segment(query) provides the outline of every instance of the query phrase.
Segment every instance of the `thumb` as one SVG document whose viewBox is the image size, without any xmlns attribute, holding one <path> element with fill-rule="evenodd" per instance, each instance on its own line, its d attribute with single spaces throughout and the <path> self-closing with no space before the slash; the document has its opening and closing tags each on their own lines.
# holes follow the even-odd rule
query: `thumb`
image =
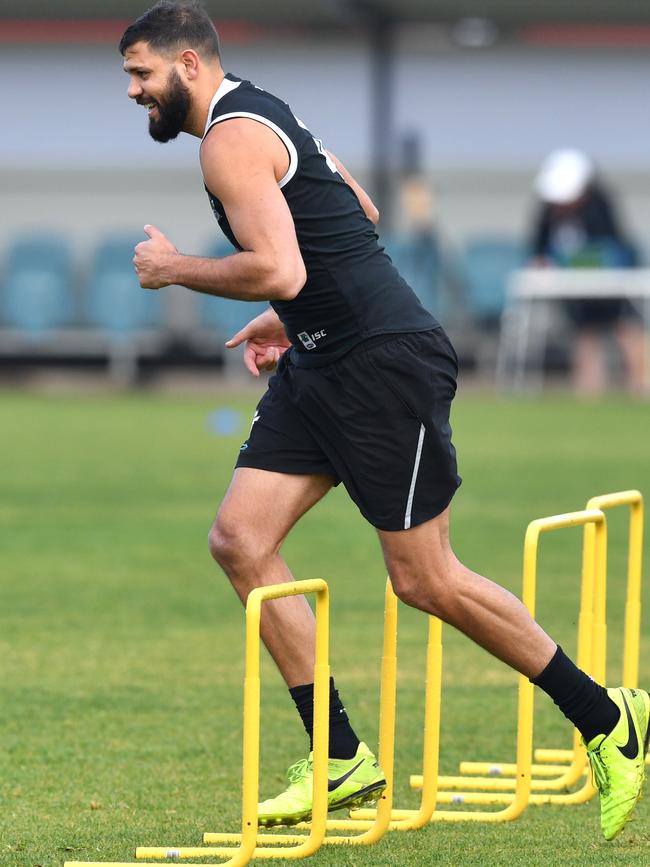
<svg viewBox="0 0 650 867">
<path fill-rule="evenodd" d="M 165 237 L 163 233 L 159 229 L 152 225 L 148 224 L 144 226 L 144 231 L 146 235 L 150 238 L 159 237 Z"/>
</svg>

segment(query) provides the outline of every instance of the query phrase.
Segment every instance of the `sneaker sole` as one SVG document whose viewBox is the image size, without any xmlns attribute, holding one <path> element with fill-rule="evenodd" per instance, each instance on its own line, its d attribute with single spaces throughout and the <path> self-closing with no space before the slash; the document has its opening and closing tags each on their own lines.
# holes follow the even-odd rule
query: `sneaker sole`
<svg viewBox="0 0 650 867">
<path fill-rule="evenodd" d="M 328 805 L 328 813 L 345 808 L 356 808 L 376 802 L 384 791 L 386 787 L 386 780 L 380 780 L 338 801 L 333 802 Z M 307 811 L 302 814 L 289 817 L 285 816 L 269 816 L 262 819 L 258 818 L 258 826 L 266 828 L 277 827 L 291 827 L 302 822 L 311 821 L 311 811 Z"/>
<path fill-rule="evenodd" d="M 386 788 L 386 780 L 382 779 L 338 801 L 332 802 L 328 808 L 328 812 L 332 812 L 344 808 L 357 808 L 363 805 L 376 802 L 381 796 Z"/>
<path fill-rule="evenodd" d="M 309 821 L 311 817 L 311 812 L 308 812 L 301 815 L 289 817 L 281 816 L 267 817 L 262 819 L 258 818 L 258 827 L 266 828 L 279 827 L 290 827 L 305 821 Z"/>
</svg>

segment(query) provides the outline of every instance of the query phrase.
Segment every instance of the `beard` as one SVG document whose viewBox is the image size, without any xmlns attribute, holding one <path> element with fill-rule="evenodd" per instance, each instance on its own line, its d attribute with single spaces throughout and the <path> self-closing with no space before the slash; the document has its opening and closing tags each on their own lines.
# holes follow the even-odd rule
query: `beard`
<svg viewBox="0 0 650 867">
<path fill-rule="evenodd" d="M 176 70 L 172 69 L 168 77 L 166 93 L 156 103 L 158 118 L 149 117 L 149 134 L 157 142 L 165 143 L 176 138 L 183 129 L 191 106 L 191 98 L 189 90 L 182 81 Z"/>
</svg>

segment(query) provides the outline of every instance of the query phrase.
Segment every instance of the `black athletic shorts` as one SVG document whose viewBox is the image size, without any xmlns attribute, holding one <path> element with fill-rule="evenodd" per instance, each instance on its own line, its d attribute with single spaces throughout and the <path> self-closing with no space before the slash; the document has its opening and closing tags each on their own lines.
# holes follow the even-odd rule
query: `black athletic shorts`
<svg viewBox="0 0 650 867">
<path fill-rule="evenodd" d="M 366 341 L 335 362 L 323 367 L 298 367 L 292 362 L 290 352 L 285 353 L 257 408 L 248 440 L 243 445 L 236 465 L 292 474 L 327 474 L 343 484 L 365 518 L 378 529 L 394 531 L 416 526 L 440 514 L 448 505 L 462 480 L 457 474 L 456 455 L 451 441 L 450 406 L 456 390 L 457 356 L 442 327 L 424 332 L 388 335 Z"/>
</svg>

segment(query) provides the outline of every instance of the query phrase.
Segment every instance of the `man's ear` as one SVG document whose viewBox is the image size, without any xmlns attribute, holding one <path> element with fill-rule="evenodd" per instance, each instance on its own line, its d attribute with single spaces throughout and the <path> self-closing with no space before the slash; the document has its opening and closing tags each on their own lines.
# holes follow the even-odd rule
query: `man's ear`
<svg viewBox="0 0 650 867">
<path fill-rule="evenodd" d="M 180 59 L 184 66 L 187 80 L 197 80 L 200 62 L 197 52 L 192 49 L 186 49 L 180 54 Z"/>
</svg>

